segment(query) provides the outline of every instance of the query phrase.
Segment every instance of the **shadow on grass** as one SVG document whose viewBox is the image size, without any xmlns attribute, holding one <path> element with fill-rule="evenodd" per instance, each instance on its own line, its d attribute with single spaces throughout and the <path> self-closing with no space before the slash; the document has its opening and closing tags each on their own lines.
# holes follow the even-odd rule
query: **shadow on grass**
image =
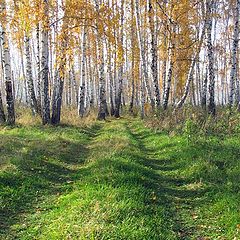
<svg viewBox="0 0 240 240">
<path fill-rule="evenodd" d="M 9 234 L 9 230 L 11 226 L 18 223 L 25 214 L 36 211 L 37 205 L 52 196 L 61 194 L 66 191 L 70 191 L 72 187 L 71 183 L 75 180 L 79 179 L 81 170 L 80 169 L 89 153 L 88 145 L 97 135 L 100 129 L 100 125 L 95 125 L 91 128 L 85 129 L 74 127 L 63 126 L 54 128 L 50 127 L 36 127 L 30 128 L 19 133 L 14 133 L 13 137 L 10 133 L 6 136 L 2 145 L 2 147 L 0 142 L 1 155 L 0 160 L 4 158 L 8 158 L 7 166 L 0 174 L 0 234 Z M 53 136 L 53 140 L 42 138 L 36 138 L 31 136 L 32 131 L 39 131 L 49 136 Z M 65 137 L 63 137 L 59 131 L 64 131 Z"/>
<path fill-rule="evenodd" d="M 140 174 L 146 177 L 142 182 L 145 188 L 149 189 L 156 194 L 158 201 L 153 204 L 160 204 L 166 207 L 168 214 L 173 221 L 174 231 L 176 232 L 178 239 L 190 239 L 198 234 L 195 226 L 186 225 L 186 219 L 179 215 L 177 208 L 189 211 L 189 215 L 193 214 L 194 207 L 207 206 L 212 199 L 208 198 L 208 194 L 213 195 L 222 191 L 230 191 L 227 188 L 227 182 L 232 181 L 233 185 L 238 185 L 237 180 L 229 179 L 227 172 L 228 168 L 235 165 L 240 155 L 240 148 L 237 146 L 224 145 L 220 142 L 216 141 L 208 141 L 190 145 L 183 146 L 177 151 L 170 151 L 167 157 L 153 158 L 155 152 L 160 153 L 163 149 L 177 146 L 173 143 L 152 147 L 144 141 L 149 135 L 149 130 L 138 132 L 133 131 L 126 124 L 126 128 L 129 134 L 134 141 L 138 149 L 141 149 L 141 155 L 131 153 L 131 157 L 138 166 Z M 184 171 L 193 164 L 196 164 L 198 160 L 202 162 L 206 162 L 212 169 L 200 168 L 198 172 L 194 172 L 185 176 L 178 173 Z M 207 183 L 204 187 L 190 187 L 200 181 Z M 151 137 L 160 138 L 161 134 L 150 133 Z M 129 167 L 125 166 L 124 171 Z M 126 171 L 132 171 L 130 168 Z M 128 181 L 126 178 L 124 181 Z"/>
<path fill-rule="evenodd" d="M 80 179 L 78 188 L 82 191 L 89 191 L 88 186 L 93 192 L 90 203 L 94 200 L 102 205 L 107 204 L 106 211 L 114 209 L 114 213 L 104 220 L 98 211 L 99 221 L 104 224 L 94 235 L 98 239 L 186 239 L 196 239 L 197 230 L 194 224 L 186 224 L 186 220 L 179 214 L 179 210 L 189 211 L 190 218 L 194 207 L 207 206 L 209 193 L 213 194 L 225 187 L 225 182 L 229 181 L 226 170 L 223 166 L 230 166 L 239 158 L 239 148 L 235 146 L 227 146 L 216 141 L 192 145 L 177 145 L 177 143 L 150 144 L 145 140 L 149 137 L 159 139 L 161 135 L 153 133 L 146 129 L 133 131 L 125 122 L 126 133 L 120 132 L 117 125 L 111 125 L 111 138 L 112 145 L 105 145 L 108 141 L 108 132 L 105 128 L 104 138 L 95 138 L 99 133 L 99 127 L 81 131 L 78 135 L 66 126 L 62 127 L 65 135 L 73 136 L 70 140 L 61 135 L 57 139 L 49 141 L 45 139 L 26 142 L 13 140 L 17 147 L 13 155 L 12 163 L 14 171 L 10 171 L 0 176 L 0 183 L 3 188 L 1 195 L 3 200 L 0 215 L 1 229 L 6 235 L 12 225 L 19 222 L 22 214 L 27 212 L 36 210 L 36 204 L 43 202 L 44 198 L 72 191 L 71 182 Z M 93 143 L 91 149 L 94 156 L 93 162 L 81 170 L 81 166 L 90 153 L 86 145 L 92 142 L 97 143 L 97 148 Z M 180 173 L 187 170 L 191 165 L 196 163 L 200 165 L 205 162 L 214 168 L 199 168 L 194 173 L 189 172 L 185 175 Z M 86 207 L 82 215 L 87 217 L 86 222 L 91 221 L 91 217 L 94 213 L 91 207 Z M 129 137 L 131 143 L 126 146 L 115 148 L 114 143 L 119 144 L 127 136 Z M 209 184 L 203 187 L 188 187 L 201 180 Z M 45 130 L 50 134 L 58 133 L 62 128 L 50 129 Z M 161 155 L 161 151 L 165 149 L 170 150 Z M 103 155 L 99 154 L 100 150 L 107 153 Z M 66 218 L 61 216 L 64 225 Z M 231 155 L 231 161 L 226 159 Z M 175 238 L 171 234 L 174 230 Z M 124 204 L 118 205 L 122 200 Z M 79 226 L 84 222 L 78 222 Z M 21 149 L 18 156 L 18 149 Z M 174 151 L 176 146 L 178 151 Z M 113 189 L 116 194 L 112 194 Z M 215 169 L 213 173 L 211 169 Z"/>
</svg>

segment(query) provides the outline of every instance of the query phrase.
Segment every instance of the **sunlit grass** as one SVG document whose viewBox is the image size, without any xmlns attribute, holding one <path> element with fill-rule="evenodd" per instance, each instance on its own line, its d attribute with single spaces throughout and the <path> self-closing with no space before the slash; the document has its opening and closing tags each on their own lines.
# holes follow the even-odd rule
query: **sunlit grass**
<svg viewBox="0 0 240 240">
<path fill-rule="evenodd" d="M 130 118 L 98 123 L 96 122 L 86 127 L 72 126 L 45 127 L 35 126 L 7 129 L 3 128 L 0 132 L 1 165 L 0 176 L 1 237 L 5 239 L 156 239 L 239 239 L 240 207 L 239 183 L 240 169 L 239 160 L 239 147 L 240 141 L 238 137 L 230 136 L 220 140 L 217 136 L 205 138 L 199 138 L 197 142 L 189 142 L 186 136 L 176 135 L 172 136 L 159 132 L 154 132 L 144 126 L 143 122 L 136 119 Z"/>
</svg>

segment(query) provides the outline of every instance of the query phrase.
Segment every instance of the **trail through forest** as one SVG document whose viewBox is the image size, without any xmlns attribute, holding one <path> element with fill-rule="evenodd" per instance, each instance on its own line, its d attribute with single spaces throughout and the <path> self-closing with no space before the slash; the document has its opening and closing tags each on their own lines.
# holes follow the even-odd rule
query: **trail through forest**
<svg viewBox="0 0 240 240">
<path fill-rule="evenodd" d="M 132 118 L 128 119 L 113 120 L 103 123 L 98 123 L 91 127 L 81 129 L 73 126 L 53 127 L 35 127 L 8 129 L 8 131 L 0 130 L 0 136 L 5 136 L 4 145 L 0 141 L 1 153 L 1 167 L 0 171 L 1 197 L 0 220 L 1 226 L 0 239 L 7 239 L 165 239 L 234 239 L 239 237 L 238 225 L 239 217 L 239 201 L 236 193 L 227 191 L 223 186 L 219 170 L 214 177 L 207 172 L 215 164 L 214 158 L 224 160 L 224 154 L 232 153 L 231 158 L 236 161 L 239 152 L 238 148 L 230 147 L 227 142 L 221 145 L 217 142 L 208 143 L 204 145 L 191 145 L 183 137 L 157 133 L 145 127 L 141 121 Z M 211 158 L 212 163 L 206 163 L 206 158 Z"/>
</svg>

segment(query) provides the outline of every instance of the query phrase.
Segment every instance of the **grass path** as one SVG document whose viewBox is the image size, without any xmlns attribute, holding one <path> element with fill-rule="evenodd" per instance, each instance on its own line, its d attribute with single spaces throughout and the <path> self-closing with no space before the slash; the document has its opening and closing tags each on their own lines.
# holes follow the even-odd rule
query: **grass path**
<svg viewBox="0 0 240 240">
<path fill-rule="evenodd" d="M 178 239 L 240 239 L 239 225 L 240 221 L 240 196 L 238 186 L 238 173 L 240 173 L 239 154 L 239 139 L 234 137 L 221 141 L 213 139 L 195 144 L 189 144 L 184 137 L 176 136 L 171 137 L 163 133 L 155 133 L 151 130 L 146 128 L 141 121 L 134 119 L 120 119 L 98 124 L 84 129 L 68 126 L 53 128 L 32 127 L 26 128 L 22 127 L 0 131 L 0 239 L 147 239 L 171 240 Z"/>
</svg>

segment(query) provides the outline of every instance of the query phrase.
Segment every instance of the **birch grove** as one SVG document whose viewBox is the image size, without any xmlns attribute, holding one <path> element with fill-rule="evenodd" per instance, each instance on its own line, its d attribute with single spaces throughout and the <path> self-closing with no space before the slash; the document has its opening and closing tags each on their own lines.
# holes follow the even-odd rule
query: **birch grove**
<svg viewBox="0 0 240 240">
<path fill-rule="evenodd" d="M 174 112 L 185 107 L 196 107 L 215 117 L 217 113 L 217 107 L 229 107 L 230 111 L 240 110 L 239 53 L 239 20 L 240 0 L 226 1 L 201 1 L 167 0 L 163 1 L 153 0 L 89 0 L 58 1 L 52 0 L 35 0 L 7 1 L 1 0 L 0 26 L 1 32 L 1 60 L 0 103 L 0 124 L 15 124 L 15 106 L 27 106 L 32 112 L 33 116 L 40 116 L 43 124 L 60 124 L 62 113 L 68 108 L 75 109 L 76 116 L 83 118 L 93 111 L 99 120 L 104 120 L 110 115 L 119 119 L 124 113 L 137 114 L 143 118 L 151 114 L 160 116 L 167 111 Z"/>
</svg>

